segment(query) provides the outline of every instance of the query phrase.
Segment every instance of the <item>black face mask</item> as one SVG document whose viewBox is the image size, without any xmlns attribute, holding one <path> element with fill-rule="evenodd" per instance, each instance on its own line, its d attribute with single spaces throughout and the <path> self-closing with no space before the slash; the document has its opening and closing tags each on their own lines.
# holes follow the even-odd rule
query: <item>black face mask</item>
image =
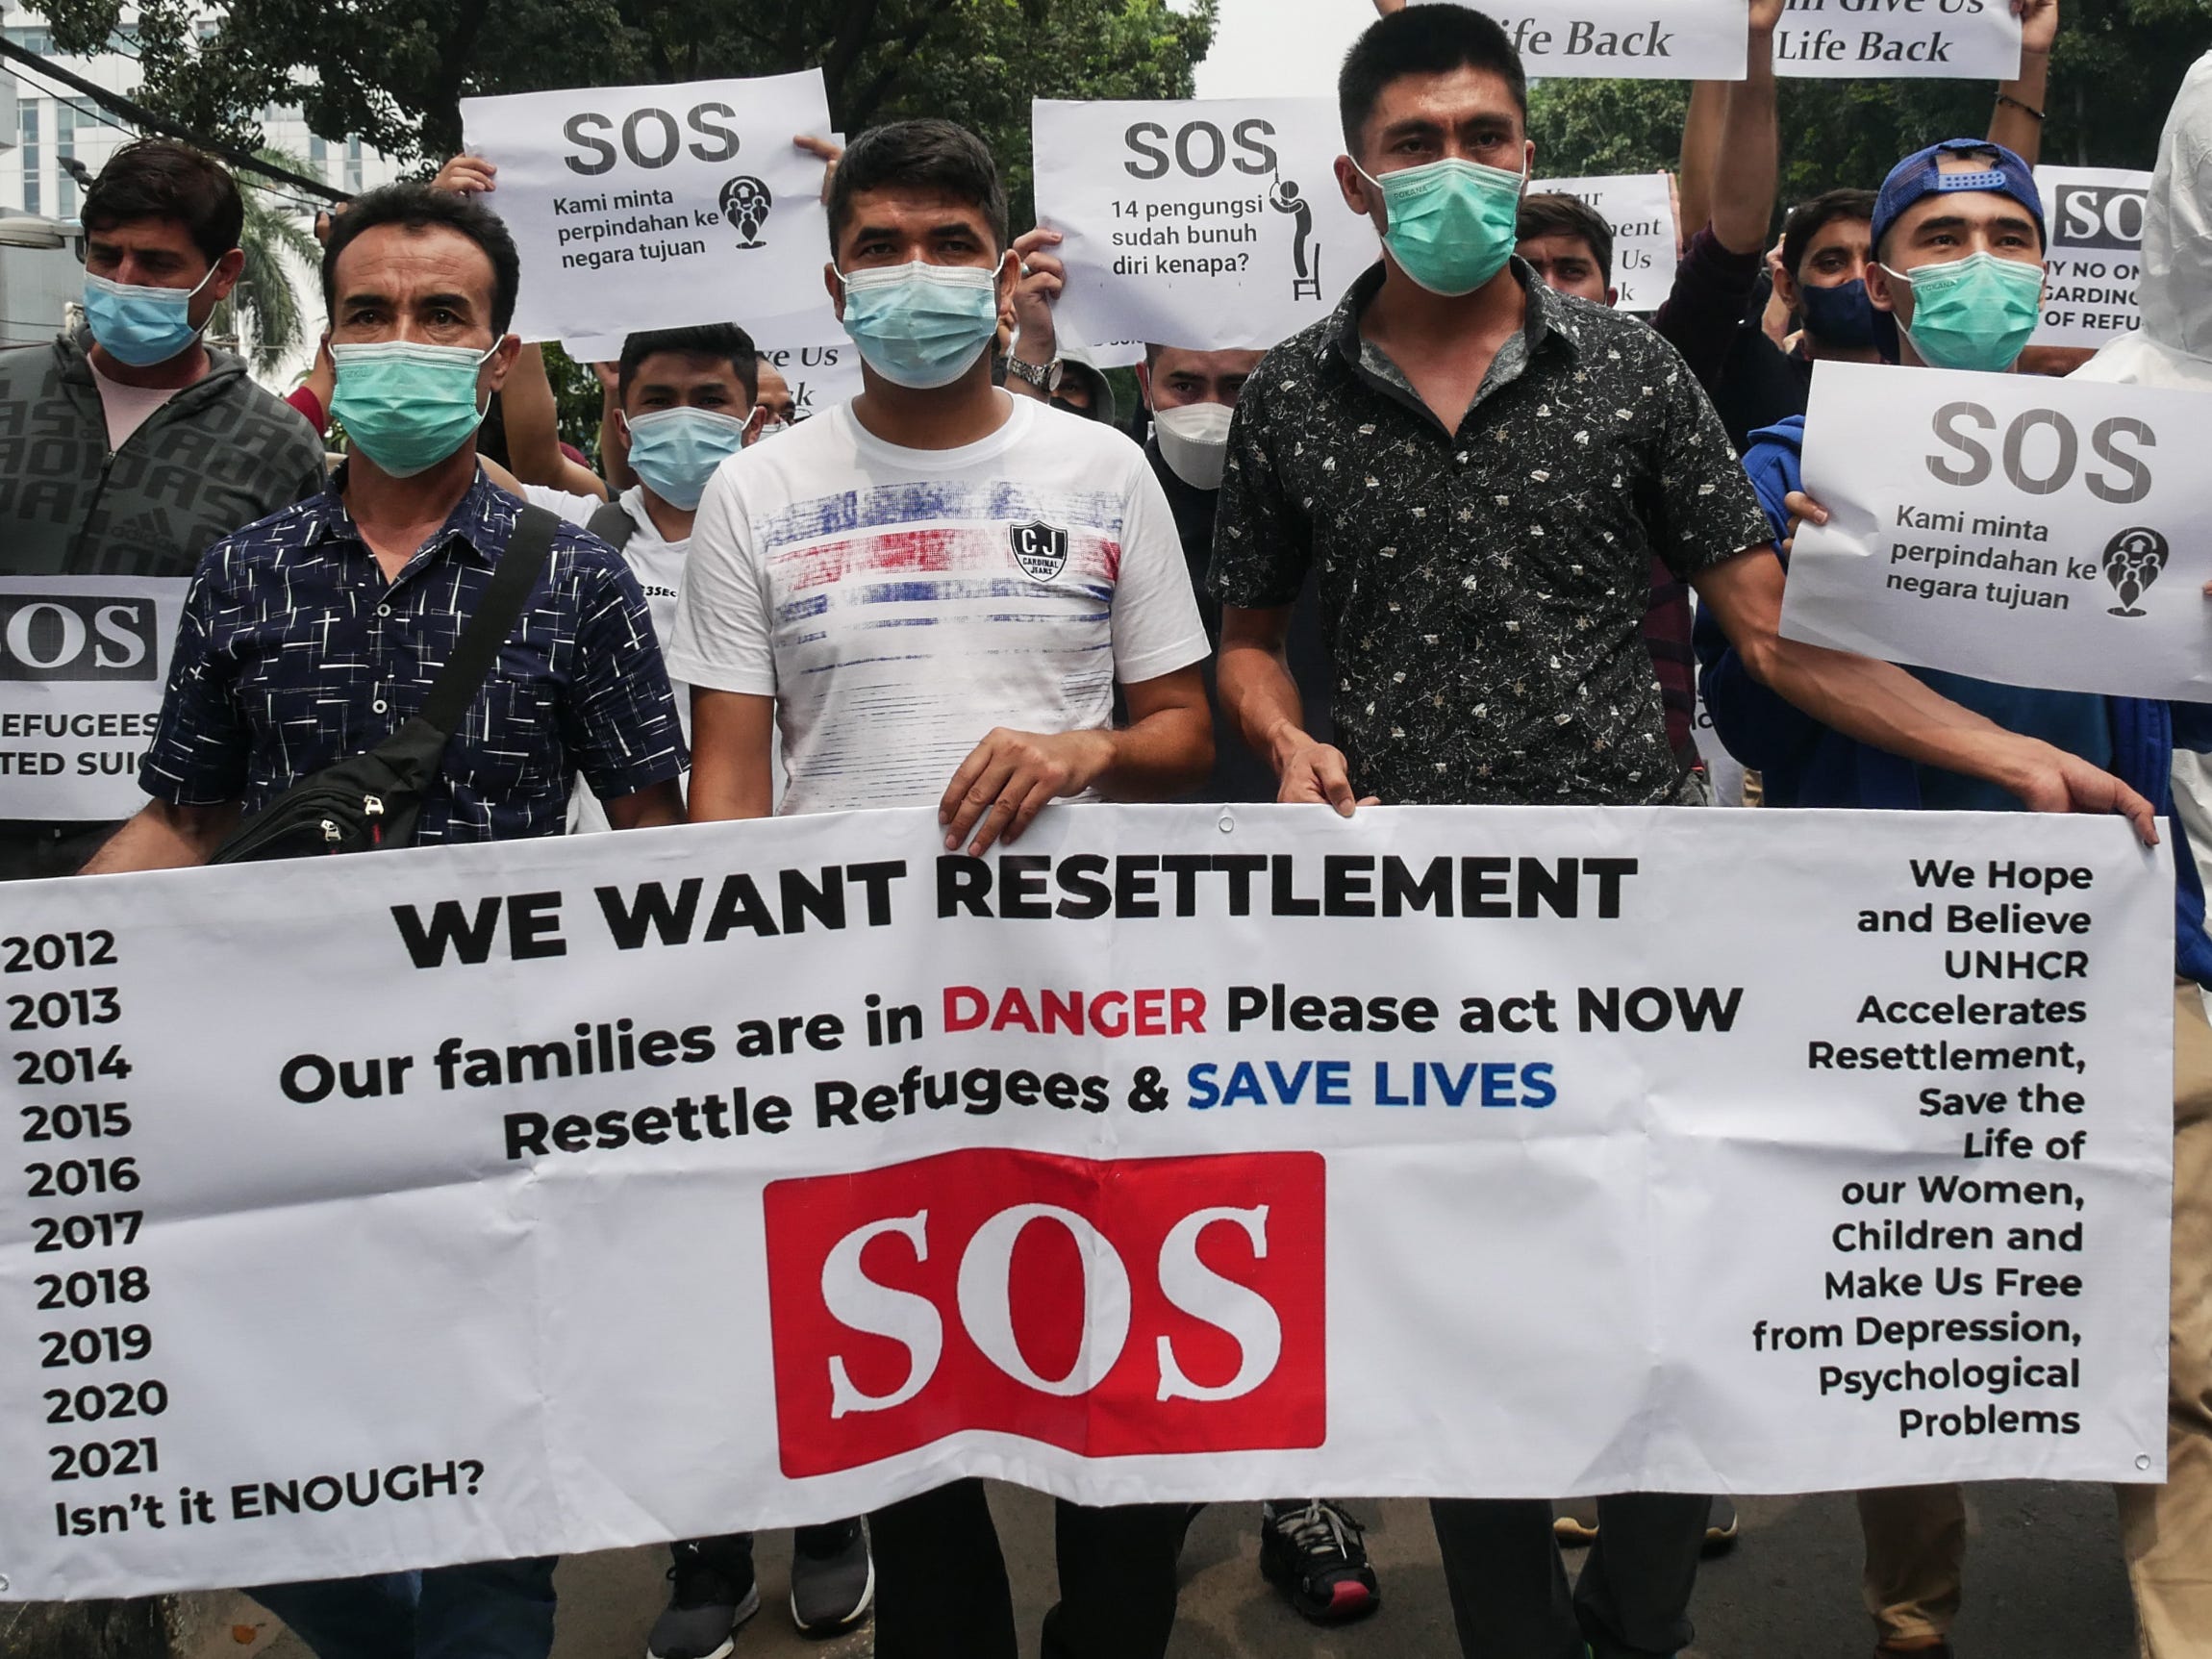
<svg viewBox="0 0 2212 1659">
<path fill-rule="evenodd" d="M 1825 345 L 1844 350 L 1882 349 L 1886 355 L 1896 355 L 1894 319 L 1873 305 L 1863 278 L 1830 288 L 1799 285 L 1799 306 L 1805 332 Z"/>
<path fill-rule="evenodd" d="M 1075 404 L 1062 397 L 1055 395 L 1048 399 L 1050 407 L 1088 419 L 1099 418 L 1093 409 Z"/>
</svg>

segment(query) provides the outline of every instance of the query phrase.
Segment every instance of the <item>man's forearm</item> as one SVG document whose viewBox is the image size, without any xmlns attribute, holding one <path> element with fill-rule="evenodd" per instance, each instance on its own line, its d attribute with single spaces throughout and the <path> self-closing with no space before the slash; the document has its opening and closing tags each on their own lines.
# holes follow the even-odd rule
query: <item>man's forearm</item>
<svg viewBox="0 0 2212 1659">
<path fill-rule="evenodd" d="M 1224 644 L 1219 656 L 1218 684 L 1222 702 L 1244 742 L 1280 776 L 1293 753 L 1312 740 L 1303 727 L 1304 702 L 1282 649 L 1247 643 Z"/>
<path fill-rule="evenodd" d="M 2020 78 L 2000 84 L 1988 136 L 1991 140 L 2013 151 L 2031 167 L 2038 164 L 2045 122 L 2041 114 L 2048 110 L 2049 55 L 2023 52 Z"/>
<path fill-rule="evenodd" d="M 1814 718 L 1854 740 L 1932 767 L 1985 779 L 2010 789 L 2020 780 L 2020 752 L 2027 742 L 1940 695 L 1909 672 L 1888 663 L 1776 637 L 1764 649 L 1742 655 L 1753 678 Z"/>
<path fill-rule="evenodd" d="M 235 803 L 214 807 L 178 807 L 152 800 L 95 853 L 80 873 L 96 874 L 193 867 L 205 864 L 238 822 L 240 812 Z"/>
<path fill-rule="evenodd" d="M 1749 38 L 1747 79 L 1725 87 L 1725 114 L 1710 178 L 1710 222 L 1721 245 L 1739 255 L 1756 254 L 1766 249 L 1779 175 L 1779 142 L 1777 88 L 1772 67 L 1772 34 L 1754 29 Z"/>
<path fill-rule="evenodd" d="M 1170 798 L 1203 781 L 1214 764 L 1214 742 L 1210 717 L 1204 707 L 1163 709 L 1122 729 L 1102 735 L 1112 743 L 1112 759 L 1094 782 L 1098 792 L 1116 800 L 1147 801 Z"/>
</svg>

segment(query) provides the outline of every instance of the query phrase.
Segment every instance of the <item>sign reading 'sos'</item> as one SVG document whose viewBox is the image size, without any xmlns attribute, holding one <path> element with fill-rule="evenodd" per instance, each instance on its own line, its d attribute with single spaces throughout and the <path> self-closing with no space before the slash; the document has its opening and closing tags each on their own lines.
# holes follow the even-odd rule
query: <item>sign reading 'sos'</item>
<svg viewBox="0 0 2212 1659">
<path fill-rule="evenodd" d="M 870 1464 L 968 1429 L 1013 1434 L 1094 1457 L 1320 1446 L 1325 1438 L 1324 1159 L 1310 1152 L 1096 1162 L 1013 1149 L 959 1151 L 855 1175 L 771 1182 L 765 1198 L 780 1463 L 797 1479 Z"/>
</svg>

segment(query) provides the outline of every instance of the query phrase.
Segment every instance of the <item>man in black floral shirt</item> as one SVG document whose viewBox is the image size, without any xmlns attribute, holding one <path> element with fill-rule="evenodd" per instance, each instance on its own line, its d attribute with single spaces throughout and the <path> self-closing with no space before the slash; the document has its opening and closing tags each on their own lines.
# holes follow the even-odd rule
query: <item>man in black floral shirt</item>
<svg viewBox="0 0 2212 1659">
<path fill-rule="evenodd" d="M 2000 783 L 2036 809 L 2124 812 L 2154 840 L 2149 804 L 2109 773 L 1948 703 L 1899 668 L 1779 639 L 1783 569 L 1720 422 L 1677 354 L 1640 322 L 1546 288 L 1514 254 L 1518 205 L 1532 165 L 1521 64 L 1499 26 L 1461 6 L 1417 6 L 1381 19 L 1347 57 L 1339 88 L 1347 150 L 1336 166 L 1346 203 L 1376 222 L 1386 258 L 1357 281 L 1333 318 L 1276 348 L 1245 384 L 1231 431 L 1209 581 L 1224 607 L 1219 685 L 1247 742 L 1275 767 L 1282 801 L 1443 803 L 1653 805 L 1672 799 L 1676 779 L 1651 661 L 1640 635 L 1654 556 L 1698 591 L 1754 677 L 1828 725 L 1920 762 Z M 1545 1501 L 1438 1500 L 1434 1514 L 1463 1650 L 1508 1659 L 1671 1656 L 1692 1639 L 1687 1613 L 1708 1506 L 1701 1496 L 1636 1495 L 1603 1499 L 1597 1546 L 1571 1599 Z M 1292 604 L 1317 560 L 1340 749 L 1309 735 L 1282 649 Z"/>
</svg>

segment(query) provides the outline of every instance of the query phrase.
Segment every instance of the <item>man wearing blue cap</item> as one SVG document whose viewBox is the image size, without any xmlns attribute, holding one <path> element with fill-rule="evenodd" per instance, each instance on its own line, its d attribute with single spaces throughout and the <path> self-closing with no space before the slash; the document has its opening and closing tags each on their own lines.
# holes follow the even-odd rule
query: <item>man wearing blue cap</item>
<svg viewBox="0 0 2212 1659">
<path fill-rule="evenodd" d="M 2039 323 L 2047 237 L 2040 195 L 2027 165 L 2013 152 L 1981 139 L 1957 139 L 1923 149 L 1894 169 L 1876 200 L 1867 286 L 1873 304 L 1897 317 L 1902 366 L 2010 372 Z M 2007 811 L 2017 803 L 1978 780 L 1905 761 L 1851 741 L 1754 684 L 1718 628 L 1703 622 L 1698 637 L 1704 690 L 1719 734 L 1731 752 L 1763 771 L 1769 802 L 1781 806 Z M 2212 711 L 2194 706 L 1996 685 L 1918 667 L 1909 671 L 1947 697 L 2012 731 L 2048 742 L 2121 776 L 2170 817 L 2174 748 L 2212 749 Z M 1863 1492 L 1859 1497 L 1866 1550 L 1865 1594 L 1882 1651 L 1948 1656 L 1948 1632 L 1959 1605 L 1966 1533 L 1963 1500 L 1955 1485 Z M 2212 1091 L 2212 1036 L 2197 988 L 2212 985 L 2212 941 L 2205 938 L 2203 891 L 2176 821 L 2176 1102 L 2202 1102 Z M 1797 516 L 1824 523 L 1826 513 L 1801 493 L 1802 415 L 1758 432 L 1744 462 L 1785 558 Z M 2156 1659 L 2205 1652 L 2210 1627 L 2176 1645 L 2174 1621 L 2144 1604 L 2145 1652 Z"/>
</svg>

